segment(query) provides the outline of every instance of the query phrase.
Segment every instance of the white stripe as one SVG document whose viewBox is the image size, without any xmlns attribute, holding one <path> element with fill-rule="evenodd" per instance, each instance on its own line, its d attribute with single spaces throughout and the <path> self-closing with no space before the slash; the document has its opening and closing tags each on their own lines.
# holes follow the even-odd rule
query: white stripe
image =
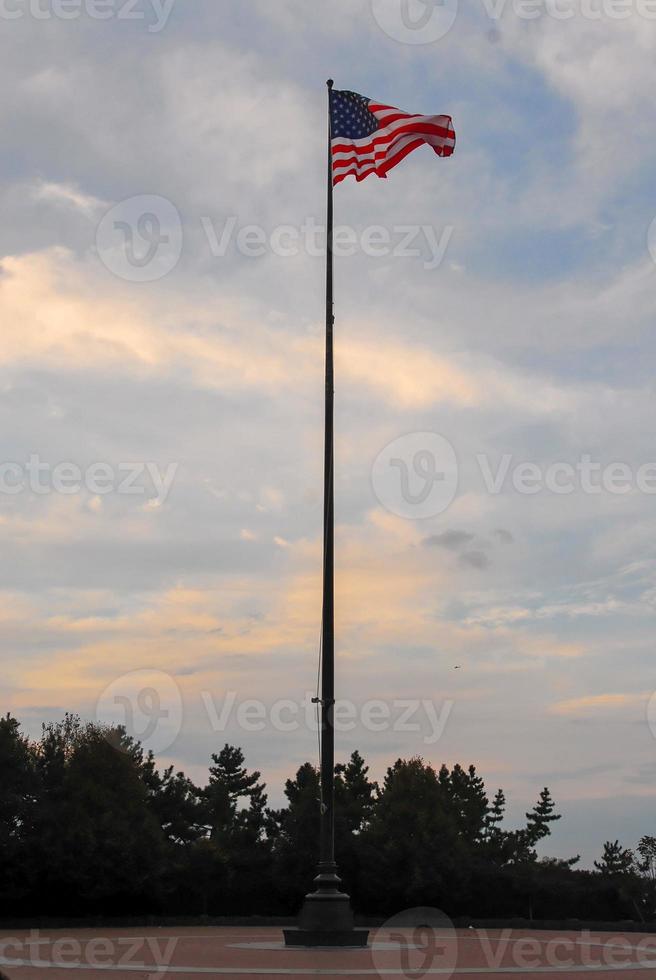
<svg viewBox="0 0 656 980">
<path fill-rule="evenodd" d="M 408 134 L 404 136 L 399 136 L 395 142 L 389 144 L 385 147 L 378 149 L 375 155 L 365 157 L 359 156 L 355 163 L 351 162 L 346 162 L 334 168 L 334 175 L 337 176 L 345 170 L 350 173 L 351 172 L 360 173 L 369 168 L 373 165 L 377 166 L 386 161 L 402 149 L 409 143 L 417 139 L 422 139 L 421 134 Z"/>
<path fill-rule="evenodd" d="M 445 137 L 432 133 L 418 131 L 409 133 L 401 132 L 393 134 L 385 141 L 377 144 L 372 151 L 368 151 L 366 157 L 360 148 L 362 145 L 366 146 L 370 144 L 370 140 L 363 144 L 362 141 L 354 141 L 347 149 L 332 153 L 333 163 L 338 163 L 355 155 L 362 159 L 372 159 L 388 154 L 393 147 L 401 140 L 409 136 L 413 138 L 418 138 L 437 146 L 446 145 L 455 145 L 454 137 L 450 136 Z"/>
<path fill-rule="evenodd" d="M 335 154 L 333 160 L 334 165 L 333 170 L 334 176 L 339 176 L 345 173 L 351 173 L 360 174 L 373 166 L 377 167 L 394 156 L 410 143 L 418 139 L 427 144 L 439 148 L 455 145 L 454 140 L 437 136 L 433 134 L 423 135 L 419 133 L 409 133 L 403 135 L 399 134 L 392 142 L 377 148 L 375 153 L 366 156 L 358 155 L 355 161 L 349 158 L 352 154 L 344 153 Z"/>
<path fill-rule="evenodd" d="M 367 166 L 384 161 L 397 151 L 409 141 L 418 139 L 430 145 L 438 148 L 455 147 L 455 140 L 454 136 L 446 137 L 420 131 L 408 133 L 400 132 L 391 137 L 385 142 L 376 146 L 373 151 L 363 153 L 356 144 L 345 150 L 341 150 L 332 156 L 333 170 L 335 174 L 341 173 L 345 168 L 349 173 L 351 168 L 356 167 L 359 173 L 363 166 Z"/>
<path fill-rule="evenodd" d="M 414 131 L 410 133 L 398 133 L 386 142 L 378 145 L 365 155 L 355 144 L 347 149 L 332 153 L 333 164 L 338 164 L 355 156 L 361 161 L 378 159 L 389 155 L 391 151 L 397 147 L 399 142 L 406 138 L 420 139 L 433 146 L 441 147 L 448 146 L 455 147 L 455 138 L 451 136 L 446 137 L 431 133 Z"/>
<path fill-rule="evenodd" d="M 334 137 L 332 140 L 333 147 L 336 144 L 347 144 L 355 148 L 369 145 L 374 139 L 378 140 L 393 136 L 397 130 L 402 129 L 407 125 L 409 121 L 414 124 L 421 123 L 425 123 L 428 125 L 437 125 L 448 131 L 449 129 L 449 117 L 442 115 L 436 116 L 427 116 L 407 117 L 378 130 L 364 138 L 353 140 L 343 137 Z M 420 136 L 422 132 L 417 132 L 416 135 Z"/>
</svg>

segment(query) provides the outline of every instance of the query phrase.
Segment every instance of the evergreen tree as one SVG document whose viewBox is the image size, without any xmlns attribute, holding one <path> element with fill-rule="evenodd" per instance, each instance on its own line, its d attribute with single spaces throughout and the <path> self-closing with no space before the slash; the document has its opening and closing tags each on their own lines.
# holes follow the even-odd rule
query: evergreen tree
<svg viewBox="0 0 656 980">
<path fill-rule="evenodd" d="M 219 754 L 213 754 L 209 783 L 202 793 L 202 810 L 213 850 L 201 849 L 214 862 L 215 874 L 208 873 L 209 909 L 214 914 L 240 914 L 264 910 L 270 894 L 269 878 L 271 861 L 270 846 L 265 836 L 267 798 L 260 772 L 249 772 L 245 765 L 244 754 L 240 748 L 226 744 Z"/>
<path fill-rule="evenodd" d="M 486 823 L 489 812 L 489 800 L 486 793 L 484 782 L 477 774 L 476 769 L 472 764 L 466 771 L 457 763 L 450 774 L 450 783 L 451 789 L 450 798 L 454 816 L 459 829 L 459 833 L 469 845 L 473 847 L 482 843 L 485 837 Z"/>
<path fill-rule="evenodd" d="M 174 767 L 169 767 L 161 773 L 157 770 L 151 753 L 145 761 L 142 772 L 148 791 L 148 802 L 151 810 L 156 817 L 168 841 L 173 844 L 190 845 L 205 835 L 200 790 L 181 772 L 174 772 Z"/>
<path fill-rule="evenodd" d="M 443 907 L 448 894 L 457 900 L 460 892 L 467 887 L 468 867 L 467 845 L 462 835 L 459 819 L 461 810 L 452 804 L 453 790 L 450 779 L 419 758 L 398 761 L 388 770 L 379 794 L 370 828 L 364 835 L 364 844 L 367 849 L 367 874 L 361 883 L 362 902 L 369 909 L 387 913 L 394 909 L 421 905 Z"/>
<path fill-rule="evenodd" d="M 531 812 L 526 814 L 527 822 L 525 833 L 526 842 L 529 847 L 533 847 L 541 840 L 549 836 L 551 832 L 550 824 L 561 819 L 561 815 L 555 813 L 555 804 L 551 797 L 549 789 L 545 787 L 540 794 L 536 805 Z"/>
<path fill-rule="evenodd" d="M 515 856 L 517 839 L 515 833 L 504 831 L 501 826 L 505 816 L 506 800 L 503 790 L 499 788 L 485 817 L 483 837 L 484 841 L 484 853 L 495 867 L 506 865 Z"/>
<path fill-rule="evenodd" d="M 643 836 L 638 843 L 637 850 L 639 857 L 637 864 L 637 868 L 640 874 L 650 882 L 656 883 L 656 837 L 650 836 Z"/>
<path fill-rule="evenodd" d="M 38 779 L 34 762 L 33 750 L 27 738 L 21 734 L 19 722 L 9 714 L 0 720 L 0 876 L 3 886 L 0 890 L 1 896 L 11 896 L 12 907 L 4 907 L 4 898 L 0 900 L 0 908 L 6 913 L 19 907 L 22 900 L 28 895 L 35 882 L 36 870 L 29 858 L 29 846 L 34 833 L 34 824 L 39 802 Z"/>
<path fill-rule="evenodd" d="M 285 785 L 286 807 L 267 811 L 266 788 L 258 772 L 248 771 L 241 749 L 228 745 L 212 757 L 208 785 L 202 790 L 173 766 L 159 771 L 155 757 L 121 729 L 83 723 L 76 715 L 66 715 L 62 721 L 44 726 L 40 740 L 28 741 L 11 715 L 0 719 L 0 882 L 0 913 L 7 916 L 78 915 L 294 913 L 311 885 L 317 862 L 320 797 L 319 773 L 309 762 Z M 454 915 L 651 919 L 656 913 L 656 837 L 643 836 L 634 852 L 607 841 L 595 873 L 574 870 L 576 859 L 537 858 L 535 846 L 549 835 L 553 822 L 560 819 L 548 789 L 543 790 L 523 829 L 502 830 L 507 800 L 500 788 L 491 802 L 474 766 L 435 769 L 421 759 L 399 760 L 389 768 L 381 787 L 371 780 L 363 757 L 355 751 L 348 762 L 335 766 L 336 858 L 358 912 L 388 915 L 405 906 L 437 906 Z"/>
<path fill-rule="evenodd" d="M 335 768 L 335 788 L 337 812 L 350 834 L 359 834 L 368 826 L 374 810 L 378 786 L 368 778 L 369 768 L 360 754 L 356 749 L 347 764 L 337 764 Z"/>
<path fill-rule="evenodd" d="M 485 836 L 487 840 L 493 840 L 500 832 L 500 825 L 504 818 L 506 806 L 506 799 L 503 790 L 499 788 L 485 817 Z"/>
<path fill-rule="evenodd" d="M 279 898 L 286 912 L 296 912 L 303 895 L 309 891 L 318 861 L 317 839 L 320 821 L 320 782 L 318 770 L 308 762 L 298 769 L 295 778 L 286 781 L 285 790 L 288 806 L 277 811 L 267 810 L 267 832 L 273 846 L 275 874 Z"/>
<path fill-rule="evenodd" d="M 244 764 L 244 755 L 240 748 L 226 744 L 218 755 L 213 754 L 209 783 L 203 793 L 205 818 L 209 827 L 211 839 L 221 843 L 228 843 L 232 835 L 246 828 L 259 837 L 264 827 L 264 813 L 267 799 L 264 784 L 258 783 L 262 775 L 258 772 L 249 773 Z M 250 812 L 244 815 L 239 805 L 246 801 Z"/>
<path fill-rule="evenodd" d="M 618 840 L 612 842 L 606 841 L 603 846 L 603 852 L 600 862 L 594 861 L 595 868 L 602 874 L 608 876 L 624 875 L 630 873 L 633 867 L 634 861 L 634 855 L 632 851 L 624 848 L 620 845 Z"/>
<path fill-rule="evenodd" d="M 94 911 L 109 914 L 139 912 L 146 908 L 156 908 L 161 898 L 160 886 L 165 864 L 165 839 L 157 820 L 149 810 L 146 787 L 130 741 L 122 752 L 124 732 L 89 724 L 83 725 L 77 716 L 67 715 L 62 723 L 44 726 L 42 737 L 36 748 L 36 767 L 41 779 L 41 798 L 31 849 L 34 862 L 39 868 L 43 906 L 38 910 L 45 914 L 80 914 Z"/>
</svg>

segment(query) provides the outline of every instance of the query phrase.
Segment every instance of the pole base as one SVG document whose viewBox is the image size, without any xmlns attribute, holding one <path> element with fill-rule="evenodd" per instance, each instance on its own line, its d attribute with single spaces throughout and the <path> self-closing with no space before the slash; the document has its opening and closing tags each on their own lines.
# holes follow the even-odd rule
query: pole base
<svg viewBox="0 0 656 980">
<path fill-rule="evenodd" d="M 335 863 L 319 864 L 319 874 L 315 880 L 318 890 L 307 895 L 298 920 L 298 928 L 284 930 L 285 945 L 290 946 L 319 946 L 366 947 L 368 938 L 368 930 L 354 930 L 354 921 L 349 896 L 339 891 L 340 880 Z"/>
<path fill-rule="evenodd" d="M 367 948 L 369 931 L 365 929 L 353 929 L 340 931 L 320 930 L 291 929 L 283 929 L 284 940 L 287 947 L 306 948 L 317 947 Z"/>
</svg>

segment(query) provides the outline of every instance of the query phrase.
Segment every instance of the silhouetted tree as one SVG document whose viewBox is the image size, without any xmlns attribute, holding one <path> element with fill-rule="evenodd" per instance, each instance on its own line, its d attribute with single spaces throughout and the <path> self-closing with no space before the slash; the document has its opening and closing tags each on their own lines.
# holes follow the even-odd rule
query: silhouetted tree
<svg viewBox="0 0 656 980">
<path fill-rule="evenodd" d="M 203 793 L 205 818 L 210 830 L 210 837 L 218 842 L 228 842 L 244 823 L 240 803 L 247 802 L 256 815 L 263 815 L 266 804 L 265 787 L 259 783 L 260 772 L 249 773 L 244 765 L 244 756 L 241 749 L 226 744 L 218 755 L 213 754 L 209 782 Z"/>
<path fill-rule="evenodd" d="M 310 890 L 318 859 L 317 838 L 320 816 L 320 784 L 318 770 L 309 763 L 305 763 L 298 770 L 294 779 L 286 780 L 285 795 L 288 801 L 287 807 L 274 811 L 268 811 L 268 835 L 272 842 L 274 854 L 275 874 L 280 899 L 286 911 L 294 912 L 305 894 Z"/>
<path fill-rule="evenodd" d="M 239 914 L 249 910 L 258 912 L 266 901 L 269 888 L 268 877 L 271 860 L 270 850 L 265 839 L 267 797 L 264 784 L 259 782 L 261 773 L 247 771 L 243 751 L 239 748 L 226 744 L 219 754 L 213 754 L 209 782 L 202 794 L 204 819 L 209 830 L 210 842 L 215 846 L 214 859 L 217 870 L 217 876 L 209 898 L 210 912 Z"/>
<path fill-rule="evenodd" d="M 612 876 L 621 875 L 629 873 L 632 869 L 634 861 L 634 856 L 632 851 L 621 846 L 618 840 L 613 841 L 615 842 L 606 841 L 603 846 L 603 852 L 600 862 L 594 861 L 595 868 L 602 874 L 608 876 Z"/>
<path fill-rule="evenodd" d="M 360 754 L 356 749 L 347 764 L 337 764 L 335 768 L 335 778 L 336 807 L 339 816 L 351 834 L 359 834 L 368 827 L 374 812 L 378 786 L 368 778 L 369 768 Z"/>
<path fill-rule="evenodd" d="M 462 833 L 462 808 L 454 805 L 454 791 L 448 774 L 442 771 L 439 777 L 432 766 L 417 758 L 409 760 L 399 760 L 387 771 L 376 805 L 370 827 L 363 836 L 366 853 L 367 874 L 361 884 L 362 903 L 368 908 L 380 911 L 423 905 L 443 907 L 448 892 L 456 901 L 460 893 L 467 888 L 469 863 L 466 842 Z"/>
<path fill-rule="evenodd" d="M 3 884 L 0 895 L 10 897 L 14 908 L 18 908 L 25 897 L 29 895 L 35 881 L 34 874 L 36 870 L 28 859 L 30 843 L 34 835 L 34 825 L 39 801 L 38 782 L 33 755 L 28 739 L 21 734 L 19 722 L 9 714 L 0 720 L 0 880 Z M 0 897 L 0 909 L 4 902 Z"/>
<path fill-rule="evenodd" d="M 175 772 L 172 766 L 159 773 L 151 751 L 141 764 L 141 773 L 147 789 L 147 800 L 151 811 L 157 819 L 167 840 L 172 844 L 183 845 L 190 845 L 205 835 L 206 829 L 203 824 L 203 811 L 201 801 L 201 791 L 181 772 Z"/>
<path fill-rule="evenodd" d="M 81 909 L 108 913 L 117 905 L 126 912 L 157 907 L 165 861 L 164 836 L 157 820 L 148 807 L 147 792 L 131 740 L 125 740 L 124 732 L 82 723 L 77 716 L 67 715 L 63 722 L 44 726 L 41 740 L 35 747 L 35 763 L 41 782 L 41 796 L 31 848 L 32 858 L 40 869 L 41 894 L 44 905 L 43 912 L 72 913 Z"/>
<path fill-rule="evenodd" d="M 159 771 L 155 757 L 121 729 L 84 723 L 75 714 L 43 727 L 41 738 L 32 742 L 21 733 L 18 721 L 9 715 L 0 720 L 0 913 L 5 916 L 86 915 L 293 913 L 311 886 L 316 866 L 321 797 L 318 771 L 306 762 L 285 785 L 286 806 L 268 810 L 266 789 L 259 772 L 248 770 L 241 748 L 228 745 L 211 757 L 208 783 L 202 790 L 172 766 Z M 336 852 L 346 887 L 360 912 L 387 915 L 415 905 L 439 906 L 450 915 L 604 918 L 651 917 L 656 914 L 656 838 L 644 836 L 634 853 L 608 841 L 594 873 L 574 869 L 577 859 L 537 858 L 536 848 L 560 817 L 548 789 L 543 790 L 521 829 L 503 829 L 507 801 L 501 788 L 491 801 L 474 765 L 435 768 L 421 759 L 397 760 L 377 786 L 361 754 L 355 751 L 348 762 L 335 766 Z"/>
<path fill-rule="evenodd" d="M 555 804 L 552 799 L 549 789 L 545 787 L 540 794 L 538 801 L 532 811 L 526 814 L 527 820 L 526 839 L 529 846 L 533 847 L 540 841 L 551 834 L 550 824 L 561 819 L 561 815 L 555 813 Z"/>
<path fill-rule="evenodd" d="M 639 857 L 637 861 L 638 872 L 651 882 L 656 882 L 656 837 L 650 836 L 643 836 L 640 840 L 636 849 Z"/>
</svg>

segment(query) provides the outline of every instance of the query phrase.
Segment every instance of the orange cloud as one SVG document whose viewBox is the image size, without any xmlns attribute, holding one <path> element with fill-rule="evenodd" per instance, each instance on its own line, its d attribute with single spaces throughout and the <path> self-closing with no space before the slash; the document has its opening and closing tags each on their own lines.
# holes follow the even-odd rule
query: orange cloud
<svg viewBox="0 0 656 980">
<path fill-rule="evenodd" d="M 608 693 L 596 695 L 590 695 L 557 702 L 550 707 L 550 713 L 554 714 L 565 715 L 575 714 L 582 711 L 619 708 L 646 703 L 652 692 L 639 692 L 637 693 Z"/>
<path fill-rule="evenodd" d="M 324 359 L 321 338 L 272 328 L 254 311 L 249 313 L 242 299 L 211 296 L 190 302 L 185 295 L 168 294 L 164 305 L 156 303 L 144 290 L 137 293 L 89 262 L 81 263 L 65 248 L 52 248 L 41 252 L 4 258 L 0 266 L 0 317 L 14 327 L 0 336 L 0 364 L 42 363 L 58 368 L 131 372 L 137 375 L 174 375 L 181 372 L 195 385 L 230 391 L 245 388 L 272 393 L 320 386 Z M 544 390 L 537 399 L 535 385 L 515 377 L 499 365 L 461 364 L 428 350 L 385 339 L 380 329 L 368 328 L 366 340 L 357 339 L 347 320 L 336 348 L 338 370 L 348 384 L 365 387 L 369 392 L 399 408 L 411 410 L 445 402 L 470 407 L 492 399 L 533 409 L 536 403 L 551 408 L 564 404 L 562 393 Z"/>
</svg>

